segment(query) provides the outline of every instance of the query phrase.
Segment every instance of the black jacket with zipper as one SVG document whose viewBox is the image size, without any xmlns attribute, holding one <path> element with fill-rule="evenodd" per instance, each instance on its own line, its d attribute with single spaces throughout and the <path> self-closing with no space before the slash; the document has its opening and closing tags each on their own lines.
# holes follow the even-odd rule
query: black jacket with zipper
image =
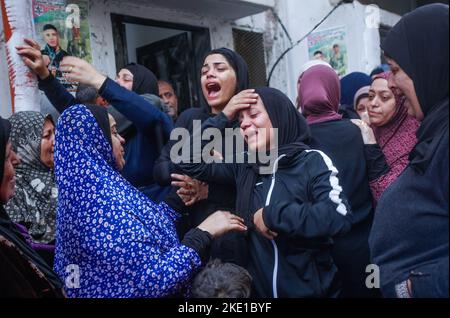
<svg viewBox="0 0 450 318">
<path fill-rule="evenodd" d="M 331 237 L 343 234 L 350 230 L 352 222 L 350 207 L 342 192 L 337 175 L 337 170 L 330 159 L 321 151 L 311 150 L 297 153 L 291 156 L 281 155 L 277 160 L 271 175 L 261 175 L 254 189 L 245 188 L 243 178 L 250 165 L 233 163 L 183 163 L 178 166 L 188 174 L 203 181 L 219 181 L 237 186 L 237 198 L 247 196 L 253 197 L 253 205 L 249 211 L 236 211 L 246 219 L 263 207 L 263 218 L 267 227 L 278 234 L 275 240 L 268 240 L 252 228 L 247 235 L 247 240 L 249 253 L 248 268 L 253 278 L 253 297 L 281 298 L 296 297 L 334 297 L 339 295 L 339 285 L 336 275 L 337 271 L 331 255 L 332 241 Z M 221 114 L 204 122 L 202 130 L 213 127 L 223 130 L 230 126 L 226 117 Z M 197 157 L 201 154 L 194 154 L 193 162 L 198 162 Z"/>
</svg>

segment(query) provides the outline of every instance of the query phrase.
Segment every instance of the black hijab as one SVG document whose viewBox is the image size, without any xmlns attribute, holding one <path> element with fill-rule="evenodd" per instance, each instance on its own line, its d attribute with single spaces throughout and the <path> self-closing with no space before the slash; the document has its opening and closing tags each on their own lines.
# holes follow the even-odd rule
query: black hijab
<svg viewBox="0 0 450 318">
<path fill-rule="evenodd" d="M 0 117 L 0 185 L 3 179 L 4 167 L 4 166 L 6 154 L 6 148 L 9 138 L 11 128 L 11 124 L 6 120 Z"/>
<path fill-rule="evenodd" d="M 3 204 L 0 204 L 0 235 L 2 236 L 14 244 L 17 249 L 23 254 L 25 258 L 33 264 L 44 274 L 46 279 L 52 284 L 55 289 L 62 289 L 62 284 L 59 278 L 45 262 L 30 246 L 26 241 L 18 229 L 10 219 L 8 215 L 4 209 Z M 11 126 L 8 121 L 1 118 L 0 119 L 0 183 L 3 178 L 7 143 L 8 143 Z M 30 284 L 33 282 L 39 281 L 33 277 L 28 277 Z M 13 277 L 8 280 L 14 282 Z M 3 271 L 0 267 L 0 276 Z M 0 287 L 5 289 L 5 286 Z M 37 285 L 36 288 L 40 288 Z"/>
<path fill-rule="evenodd" d="M 93 115 L 95 118 L 109 144 L 112 146 L 112 141 L 111 132 L 108 113 L 107 109 L 101 106 L 87 104 L 86 106 Z"/>
<path fill-rule="evenodd" d="M 133 75 L 133 82 L 132 91 L 139 95 L 150 94 L 154 95 L 159 96 L 159 92 L 158 81 L 154 73 L 144 66 L 138 64 L 132 63 L 125 66 L 124 68 L 130 71 Z"/>
<path fill-rule="evenodd" d="M 256 89 L 256 93 L 260 96 L 274 128 L 278 128 L 278 156 L 287 155 L 279 162 L 278 167 L 285 167 L 290 165 L 297 157 L 301 153 L 306 150 L 310 149 L 308 145 L 310 138 L 310 129 L 305 119 L 296 109 L 288 97 L 277 89 L 265 87 Z M 261 164 L 252 165 L 248 164 L 240 181 L 239 188 L 246 189 L 254 189 L 257 182 Z M 248 195 L 244 196 L 238 195 L 236 204 L 237 210 L 246 220 L 247 225 L 251 225 L 251 214 L 257 211 L 249 211 L 254 198 Z"/>
<path fill-rule="evenodd" d="M 249 88 L 249 75 L 248 66 L 243 57 L 234 51 L 227 48 L 221 48 L 213 50 L 206 54 L 204 60 L 210 55 L 219 54 L 225 57 L 230 65 L 234 70 L 236 74 L 237 83 L 235 93 L 236 95 L 240 92 Z M 202 100 L 204 105 L 209 109 L 208 103 L 207 103 L 202 93 Z"/>
<path fill-rule="evenodd" d="M 431 161 L 442 137 L 448 131 L 449 109 L 449 15 L 449 6 L 441 4 L 432 4 L 421 7 L 406 15 L 399 22 L 390 32 L 382 45 L 385 54 L 394 60 L 408 75 L 413 81 L 420 105 L 425 117 L 417 133 L 418 143 L 410 155 L 410 165 L 421 174 L 425 172 Z"/>
</svg>

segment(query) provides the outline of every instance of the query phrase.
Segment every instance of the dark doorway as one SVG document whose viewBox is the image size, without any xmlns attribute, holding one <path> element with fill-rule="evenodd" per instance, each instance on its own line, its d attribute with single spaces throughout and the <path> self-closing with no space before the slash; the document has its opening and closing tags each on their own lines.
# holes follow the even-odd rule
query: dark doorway
<svg viewBox="0 0 450 318">
<path fill-rule="evenodd" d="M 130 62 L 135 62 L 141 64 L 153 71 L 157 77 L 172 84 L 179 100 L 179 113 L 190 107 L 200 106 L 200 96 L 201 92 L 200 79 L 200 71 L 204 56 L 211 48 L 209 31 L 208 29 L 144 19 L 113 14 L 111 16 L 113 27 L 116 63 L 117 71 Z"/>
<path fill-rule="evenodd" d="M 189 63 L 192 59 L 190 52 L 186 49 L 189 45 L 188 33 L 183 33 L 178 35 L 162 40 L 153 43 L 136 49 L 137 62 L 152 70 L 159 79 L 163 79 L 173 84 L 180 102 L 183 101 L 180 105 L 195 105 L 195 99 L 191 98 L 195 93 L 192 88 L 196 89 L 195 85 L 190 78 L 189 74 L 197 74 L 194 63 Z"/>
</svg>

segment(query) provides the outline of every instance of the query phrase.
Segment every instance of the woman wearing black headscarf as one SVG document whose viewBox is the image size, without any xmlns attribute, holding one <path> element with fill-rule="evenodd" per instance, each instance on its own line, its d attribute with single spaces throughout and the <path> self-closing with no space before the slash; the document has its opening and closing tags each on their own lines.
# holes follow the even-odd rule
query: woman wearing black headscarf
<svg viewBox="0 0 450 318">
<path fill-rule="evenodd" d="M 201 183 L 186 176 L 173 164 L 170 156 L 172 147 L 178 142 L 172 140 L 167 143 L 155 165 L 154 172 L 155 180 L 164 186 L 169 185 L 174 181 L 174 190 L 166 199 L 179 211 L 185 211 L 186 219 L 180 223 L 180 236 L 185 231 L 200 224 L 209 214 L 221 209 L 230 210 L 235 206 L 235 188 L 227 186 L 220 182 Z M 202 122 L 217 115 L 222 111 L 234 95 L 248 88 L 249 82 L 248 67 L 243 58 L 235 52 L 226 48 L 222 48 L 210 51 L 205 57 L 201 72 L 201 82 L 203 94 L 202 99 L 202 107 L 188 109 L 181 114 L 176 123 L 175 128 L 183 128 L 192 133 L 195 119 Z M 236 246 L 240 244 L 235 243 L 234 237 L 240 234 L 230 233 L 214 243 L 211 252 L 211 257 L 220 259 L 225 262 L 232 262 L 241 265 L 245 265 L 245 259 Z M 176 193 L 177 189 L 180 195 L 184 198 L 184 203 Z M 182 187 L 186 185 L 192 185 L 189 190 Z M 216 151 L 223 153 L 223 148 Z M 183 188 L 178 190 L 178 186 Z"/>
<path fill-rule="evenodd" d="M 449 170 L 449 133 L 448 129 L 449 111 L 449 70 L 449 5 L 435 4 L 422 7 L 405 16 L 391 31 L 382 46 L 387 57 L 393 74 L 390 79 L 390 86 L 401 90 L 406 96 L 410 113 L 422 122 L 417 134 L 418 142 L 410 154 L 410 164 L 400 176 L 383 194 L 378 204 L 370 240 L 373 262 L 380 266 L 382 294 L 386 297 L 449 297 L 449 184 L 448 180 Z"/>
<path fill-rule="evenodd" d="M 12 149 L 9 140 L 10 131 L 11 127 L 9 122 L 0 117 L 0 179 L 1 183 L 0 188 L 0 297 L 24 297 L 28 298 L 43 297 L 63 297 L 62 284 L 58 277 L 39 255 L 29 246 L 25 239 L 11 220 L 4 209 L 4 206 L 14 194 L 15 182 L 15 175 L 14 166 L 19 163 L 19 159 Z"/>
<path fill-rule="evenodd" d="M 253 297 L 336 297 L 340 293 L 336 275 L 337 271 L 331 255 L 332 237 L 346 232 L 350 229 L 352 220 L 350 208 L 337 178 L 337 171 L 330 159 L 320 151 L 310 150 L 306 144 L 309 140 L 310 134 L 307 123 L 284 94 L 272 88 L 260 88 L 251 92 L 258 95 L 255 99 L 245 91 L 235 96 L 221 114 L 204 122 L 203 129 L 214 127 L 222 130 L 232 126 L 232 122 L 239 113 L 240 132 L 249 149 L 247 160 L 243 163 L 183 163 L 179 165 L 186 173 L 201 180 L 216 180 L 237 186 L 236 212 L 255 228 L 248 233 L 249 253 L 249 262 L 247 267 L 253 278 Z M 201 151 L 194 154 L 193 162 L 202 157 Z M 256 155 L 255 164 L 249 159 Z M 198 132 L 194 132 L 194 139 Z"/>
</svg>

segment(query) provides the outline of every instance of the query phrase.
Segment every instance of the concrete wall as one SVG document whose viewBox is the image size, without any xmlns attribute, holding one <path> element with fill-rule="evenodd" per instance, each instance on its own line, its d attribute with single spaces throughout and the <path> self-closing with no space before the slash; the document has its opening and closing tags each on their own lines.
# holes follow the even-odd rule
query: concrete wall
<svg viewBox="0 0 450 318">
<path fill-rule="evenodd" d="M 379 14 L 386 25 L 392 26 L 399 20 L 399 16 L 381 11 L 377 13 L 371 8 L 360 4 L 356 1 L 352 4 L 346 4 L 338 8 L 316 31 L 324 30 L 342 26 L 346 27 L 347 37 L 346 41 L 348 54 L 348 72 L 359 71 L 370 73 L 371 70 L 380 63 L 380 40 L 378 28 L 371 23 L 374 14 Z M 285 22 L 294 42 L 301 38 L 315 26 L 333 8 L 327 0 L 313 1 L 309 1 L 307 6 L 304 1 L 290 0 L 282 1 L 285 10 L 280 10 L 280 15 Z M 286 92 L 291 99 L 295 102 L 297 94 L 296 89 L 297 78 L 299 74 L 300 67 L 309 60 L 307 40 L 305 40 L 290 53 L 288 55 L 288 76 L 290 80 L 287 86 Z"/>
<path fill-rule="evenodd" d="M 0 13 L 0 74 L 3 74 L 0 78 L 0 116 L 4 118 L 8 118 L 12 112 L 12 106 L 11 99 L 9 82 L 8 71 L 6 56 L 6 52 L 5 35 L 3 29 L 3 23 L 2 16 Z"/>
<path fill-rule="evenodd" d="M 236 28 L 263 33 L 268 74 L 275 61 L 290 44 L 286 35 L 270 10 L 259 14 L 232 22 L 222 20 L 217 16 L 208 16 L 155 6 L 144 1 L 101 0 L 103 1 L 90 1 L 89 8 L 89 16 L 93 57 L 93 65 L 103 73 L 114 78 L 116 73 L 114 50 L 114 42 L 111 21 L 111 13 L 122 14 L 149 19 L 209 28 L 211 37 L 211 44 L 214 49 L 223 46 L 233 48 L 232 28 Z M 379 34 L 378 29 L 371 27 L 367 27 L 366 20 L 371 10 L 357 2 L 340 7 L 318 30 L 323 30 L 344 25 L 347 29 L 347 40 L 349 71 L 362 71 L 369 72 L 380 63 Z M 303 36 L 333 8 L 327 0 L 302 1 L 294 0 L 276 0 L 274 9 L 285 24 L 292 39 L 296 41 Z M 275 71 L 270 85 L 279 88 L 295 102 L 296 96 L 296 82 L 300 67 L 309 60 L 307 42 L 305 41 L 284 58 Z M 8 81 L 7 77 L 3 75 L 0 79 L 0 114 L 5 117 L 11 112 Z M 4 41 L 0 37 L 0 74 L 7 74 Z M 400 17 L 381 10 L 381 22 L 389 26 L 394 25 Z M 140 38 L 144 42 L 150 38 L 135 33 L 135 37 Z M 130 56 L 133 61 L 134 52 Z M 3 25 L 0 24 L 0 33 Z M 135 51 L 134 47 L 129 49 Z M 128 36 L 132 36 L 130 31 Z"/>
</svg>

